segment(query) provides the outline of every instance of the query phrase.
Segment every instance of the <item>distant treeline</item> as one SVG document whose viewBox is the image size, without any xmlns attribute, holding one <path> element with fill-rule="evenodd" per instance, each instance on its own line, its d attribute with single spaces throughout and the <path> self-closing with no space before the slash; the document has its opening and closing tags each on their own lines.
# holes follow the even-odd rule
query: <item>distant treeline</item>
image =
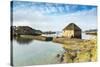
<svg viewBox="0 0 100 67">
<path fill-rule="evenodd" d="M 88 34 L 93 35 L 97 35 L 97 29 L 89 29 L 91 30 L 86 30 L 85 33 Z"/>
<path fill-rule="evenodd" d="M 91 30 L 87 30 L 84 32 L 97 32 L 97 29 L 89 29 Z"/>
<path fill-rule="evenodd" d="M 11 34 L 14 35 L 41 35 L 42 33 L 42 31 L 34 29 L 28 26 L 11 26 Z"/>
<path fill-rule="evenodd" d="M 50 31 L 45 31 L 47 32 L 43 32 L 43 34 L 56 34 L 56 32 Z"/>
<path fill-rule="evenodd" d="M 28 26 L 11 26 L 11 34 L 14 35 L 35 35 L 48 34 L 54 34 L 57 33 L 52 31 L 48 31 L 42 32 L 41 30 L 37 30 L 32 28 Z"/>
</svg>

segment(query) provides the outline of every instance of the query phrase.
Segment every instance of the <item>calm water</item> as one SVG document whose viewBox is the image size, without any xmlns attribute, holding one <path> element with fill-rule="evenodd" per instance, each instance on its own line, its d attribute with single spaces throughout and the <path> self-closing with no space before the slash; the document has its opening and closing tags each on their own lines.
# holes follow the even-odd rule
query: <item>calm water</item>
<svg viewBox="0 0 100 67">
<path fill-rule="evenodd" d="M 60 57 L 57 57 L 57 53 L 58 54 L 62 55 L 64 52 L 64 50 L 60 44 L 47 41 L 40 41 L 36 40 L 26 39 L 16 38 L 18 39 L 15 39 L 12 41 L 13 45 L 12 43 L 13 47 L 13 63 L 15 66 L 19 65 L 23 66 L 24 65 L 30 65 L 45 64 L 49 64 L 60 63 Z"/>
</svg>

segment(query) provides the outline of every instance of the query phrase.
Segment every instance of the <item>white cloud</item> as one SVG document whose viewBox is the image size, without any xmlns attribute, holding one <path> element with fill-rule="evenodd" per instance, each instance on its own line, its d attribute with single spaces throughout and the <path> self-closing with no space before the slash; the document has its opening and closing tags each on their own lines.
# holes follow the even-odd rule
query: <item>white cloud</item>
<svg viewBox="0 0 100 67">
<path fill-rule="evenodd" d="M 41 11 L 37 11 L 37 10 L 35 11 L 34 9 L 34 11 L 30 9 L 26 10 L 27 9 L 22 9 L 20 10 L 16 10 L 13 15 L 14 19 L 13 23 L 15 24 L 13 25 L 27 25 L 33 27 L 33 28 L 45 31 L 48 30 L 59 31 L 60 29 L 60 31 L 66 26 L 70 23 L 73 22 L 75 23 L 84 30 L 94 28 L 96 28 L 97 25 L 96 24 L 97 22 L 96 9 L 89 10 L 85 11 L 79 11 L 75 13 L 71 13 L 63 15 L 46 15 L 41 13 Z"/>
</svg>

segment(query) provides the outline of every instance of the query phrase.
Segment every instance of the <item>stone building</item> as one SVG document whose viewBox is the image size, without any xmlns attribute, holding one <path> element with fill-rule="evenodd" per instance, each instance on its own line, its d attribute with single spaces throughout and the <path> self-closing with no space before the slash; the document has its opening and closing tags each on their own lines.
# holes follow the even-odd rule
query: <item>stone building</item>
<svg viewBox="0 0 100 67">
<path fill-rule="evenodd" d="M 77 38 L 81 39 L 81 36 L 82 32 L 80 28 L 75 24 L 73 23 L 71 23 L 63 29 L 63 36 L 62 34 L 63 37 L 72 38 Z"/>
</svg>

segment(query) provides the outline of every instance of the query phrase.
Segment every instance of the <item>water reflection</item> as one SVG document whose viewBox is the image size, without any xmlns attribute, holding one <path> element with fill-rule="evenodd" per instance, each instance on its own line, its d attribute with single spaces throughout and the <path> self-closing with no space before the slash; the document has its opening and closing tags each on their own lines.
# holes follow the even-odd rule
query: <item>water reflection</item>
<svg viewBox="0 0 100 67">
<path fill-rule="evenodd" d="M 15 38 L 14 36 L 14 40 L 18 41 L 16 42 L 20 44 L 18 45 L 27 45 L 33 41 L 33 39 L 31 38 L 25 38 L 16 36 Z"/>
<path fill-rule="evenodd" d="M 13 49 L 13 63 L 15 66 L 19 66 L 20 64 L 20 66 L 29 65 L 36 65 L 39 64 L 37 65 L 44 64 L 49 64 L 62 63 L 63 59 L 62 55 L 64 54 L 64 50 L 60 44 L 51 42 L 52 41 L 42 41 L 29 38 L 15 37 L 15 39 L 14 37 L 12 41 Z M 25 45 L 25 46 L 22 45 L 26 44 Z M 26 45 L 27 43 L 27 47 Z"/>
</svg>

